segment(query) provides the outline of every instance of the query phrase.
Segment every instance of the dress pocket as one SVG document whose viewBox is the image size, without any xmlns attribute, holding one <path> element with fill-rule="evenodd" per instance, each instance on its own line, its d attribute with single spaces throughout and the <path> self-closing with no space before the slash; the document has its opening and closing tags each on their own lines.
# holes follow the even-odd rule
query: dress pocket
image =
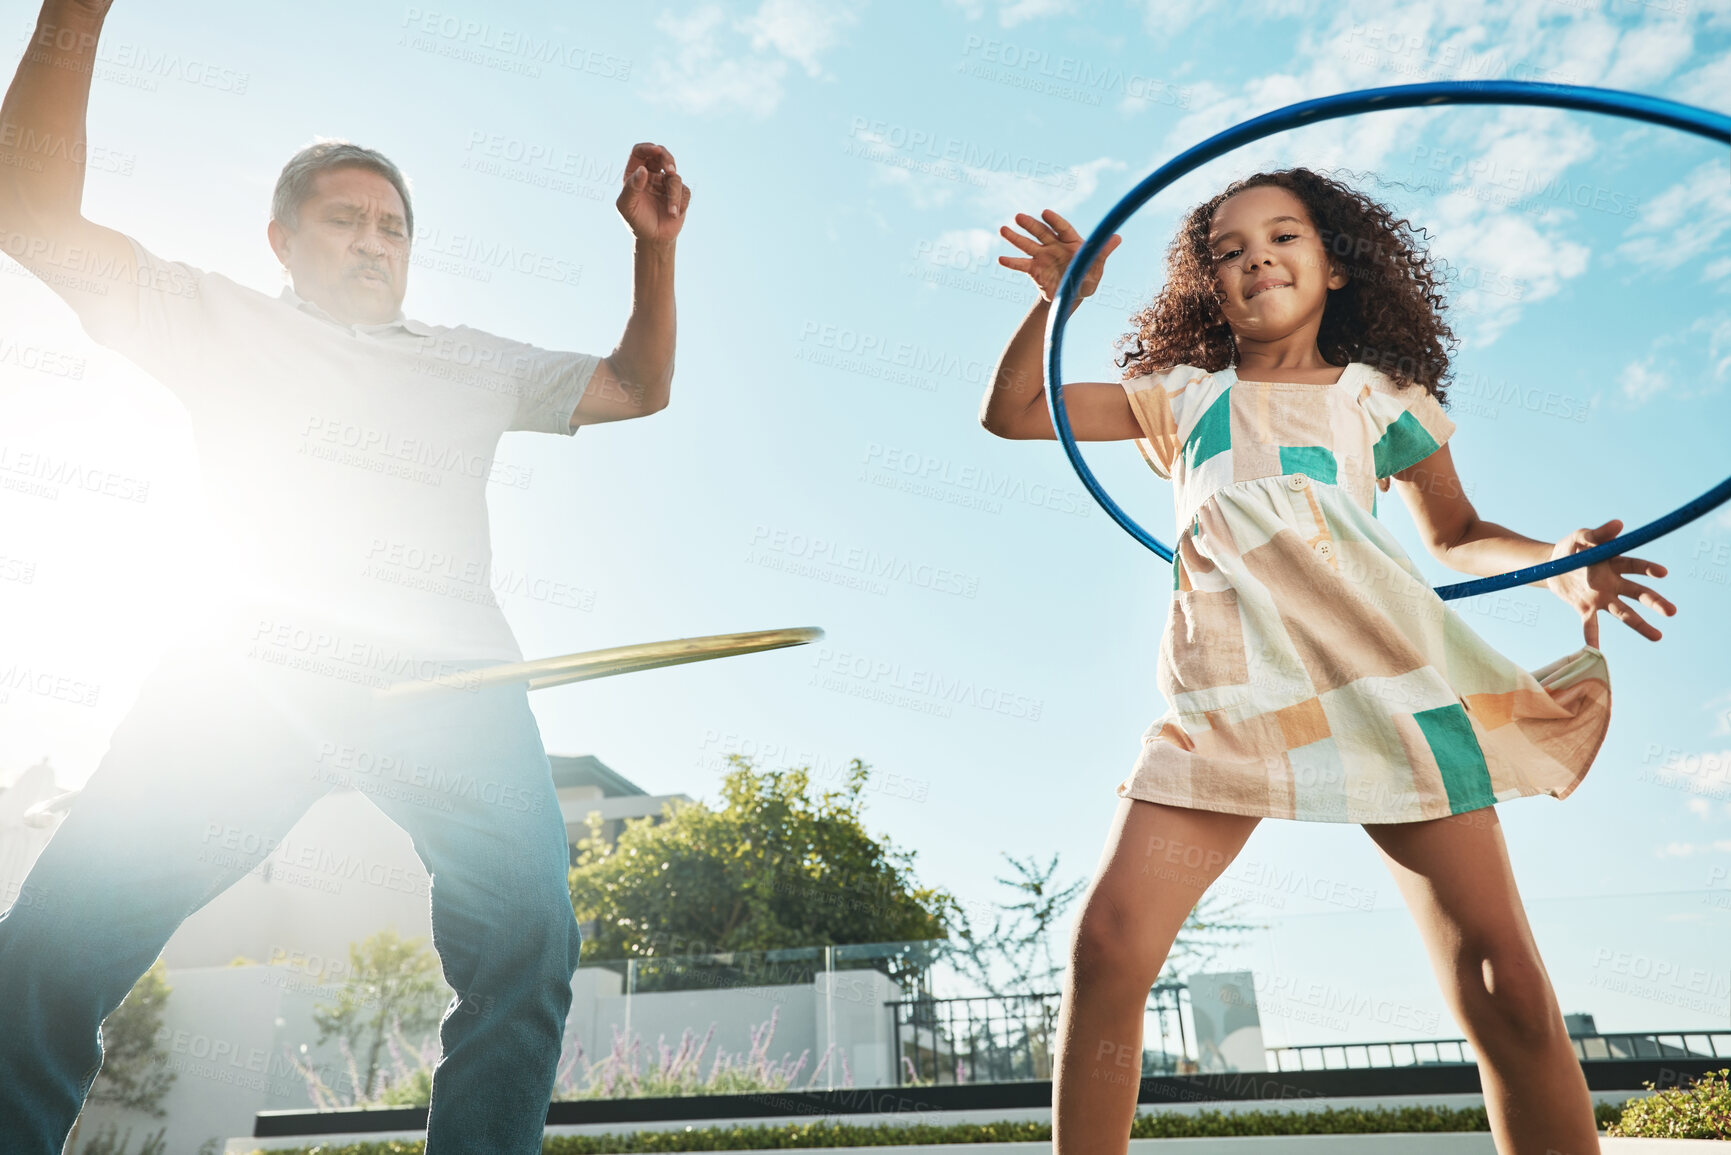
<svg viewBox="0 0 1731 1155">
<path fill-rule="evenodd" d="M 1169 622 L 1163 636 L 1157 668 L 1157 685 L 1169 708 L 1179 714 L 1196 714 L 1230 707 L 1244 700 L 1250 691 L 1246 644 L 1236 590 L 1174 590 Z"/>
</svg>

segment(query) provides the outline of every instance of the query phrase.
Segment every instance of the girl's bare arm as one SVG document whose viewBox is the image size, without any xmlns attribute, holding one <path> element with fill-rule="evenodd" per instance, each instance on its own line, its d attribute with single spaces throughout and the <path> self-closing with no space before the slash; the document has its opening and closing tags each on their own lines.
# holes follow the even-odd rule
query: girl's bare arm
<svg viewBox="0 0 1731 1155">
<path fill-rule="evenodd" d="M 1429 551 L 1450 568 L 1478 576 L 1490 576 L 1564 557 L 1612 539 L 1622 530 L 1622 521 L 1614 519 L 1594 529 L 1579 529 L 1552 544 L 1536 540 L 1480 518 L 1463 489 L 1446 444 L 1423 461 L 1392 477 Z M 1623 555 L 1539 582 L 1582 615 L 1584 637 L 1588 645 L 1598 646 L 1598 611 L 1605 610 L 1648 639 L 1658 641 L 1662 633 L 1622 599 L 1629 598 L 1669 617 L 1676 613 L 1676 606 L 1649 587 L 1628 579 L 1630 573 L 1657 579 L 1668 572 L 1662 564 Z"/>
<path fill-rule="evenodd" d="M 1065 219 L 1050 209 L 1039 218 L 1019 213 L 1015 219 L 1025 234 L 1005 226 L 1000 233 L 1028 256 L 997 258 L 1003 266 L 1028 274 L 1041 294 L 1002 352 L 980 408 L 980 422 L 989 432 L 1007 439 L 1056 439 L 1056 434 L 1046 401 L 1044 367 L 1044 335 L 1058 284 L 1083 239 Z M 1075 439 L 1092 441 L 1125 440 L 1142 436 L 1123 387 L 1115 383 L 1079 382 L 1064 385 L 1063 400 Z M 1078 302 L 1096 289 L 1107 256 L 1118 245 L 1118 237 L 1111 238 L 1082 282 Z"/>
<path fill-rule="evenodd" d="M 1057 439 L 1046 398 L 1044 370 L 1044 335 L 1051 303 L 1042 298 L 1029 311 L 1001 355 L 980 407 L 980 422 L 989 432 L 1007 439 Z M 1103 441 L 1132 439 L 1143 436 L 1133 414 L 1124 388 L 1116 383 L 1074 382 L 1065 384 L 1062 395 L 1074 437 L 1079 441 Z"/>
</svg>

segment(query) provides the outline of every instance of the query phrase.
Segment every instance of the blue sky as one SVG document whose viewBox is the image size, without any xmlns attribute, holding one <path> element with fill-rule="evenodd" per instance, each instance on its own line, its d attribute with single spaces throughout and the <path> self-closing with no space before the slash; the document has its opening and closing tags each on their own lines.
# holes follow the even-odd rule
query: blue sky
<svg viewBox="0 0 1731 1155">
<path fill-rule="evenodd" d="M 813 0 L 582 7 L 546 3 L 142 5 L 120 2 L 111 17 L 92 103 L 88 214 L 161 252 L 274 293 L 282 280 L 263 238 L 270 187 L 284 157 L 318 134 L 380 147 L 412 176 L 420 232 L 407 310 L 427 322 L 466 323 L 551 347 L 608 352 L 629 308 L 629 238 L 612 207 L 622 162 L 635 140 L 668 145 L 695 194 L 679 255 L 680 351 L 673 406 L 657 417 L 562 438 L 508 434 L 498 456 L 532 471 L 532 484 L 491 493 L 496 568 L 523 579 L 502 601 L 527 655 L 792 624 L 824 627 L 818 646 L 539 692 L 532 699 L 550 751 L 594 754 L 650 790 L 713 797 L 727 751 L 835 777 L 856 754 L 875 766 L 871 824 L 918 856 L 919 875 L 975 903 L 991 898 L 1001 853 L 1060 855 L 1067 875 L 1091 869 L 1142 731 L 1163 710 L 1152 681 L 1169 573 L 1090 504 L 1055 445 L 994 440 L 974 418 L 990 365 L 1033 297 L 1026 282 L 994 265 L 1010 214 L 1055 207 L 1085 228 L 1157 163 L 1224 126 L 1301 98 L 1421 79 L 1500 77 L 1622 87 L 1731 111 L 1731 10 L 1695 0 L 1496 3 L 1101 2 L 825 3 Z M 1731 366 L 1731 186 L 1725 151 L 1691 137 L 1586 115 L 1492 108 L 1375 114 L 1284 135 L 1214 162 L 1145 208 L 1070 331 L 1070 376 L 1111 380 L 1111 340 L 1155 286 L 1176 216 L 1231 177 L 1276 164 L 1340 168 L 1423 224 L 1456 271 L 1455 458 L 1483 515 L 1547 540 L 1612 517 L 1647 521 L 1725 476 Z M 1719 514 L 1645 551 L 1672 568 L 1662 587 L 1682 608 L 1657 646 L 1608 621 L 1604 630 L 1616 701 L 1610 739 L 1576 796 L 1501 807 L 1512 855 L 1565 1007 L 1627 1029 L 1731 1022 L 1731 519 Z M 145 499 L 0 488 L 0 599 L 10 666 L 50 671 L 87 689 L 76 702 L 13 690 L 0 707 L 0 781 L 47 755 L 70 784 L 86 777 L 189 603 L 201 552 L 200 481 L 185 415 L 169 392 L 85 338 L 62 305 L 8 262 L 0 375 L 0 445 L 110 471 Z M 1412 929 L 1367 838 L 1353 828 L 1265 822 L 1226 885 L 1260 923 L 1238 960 L 1284 985 L 1264 992 L 1271 1040 L 1450 1034 Z M 1530 668 L 1577 648 L 1580 625 L 1544 591 L 1525 588 L 1458 606 L 1476 630 Z M 1089 447 L 1090 462 L 1125 505 L 1160 535 L 1171 528 L 1170 493 L 1126 444 Z M 15 2 L 0 14 L 0 42 L 15 59 L 34 14 Z M 1386 502 L 1383 516 L 1419 557 L 1404 510 Z"/>
</svg>

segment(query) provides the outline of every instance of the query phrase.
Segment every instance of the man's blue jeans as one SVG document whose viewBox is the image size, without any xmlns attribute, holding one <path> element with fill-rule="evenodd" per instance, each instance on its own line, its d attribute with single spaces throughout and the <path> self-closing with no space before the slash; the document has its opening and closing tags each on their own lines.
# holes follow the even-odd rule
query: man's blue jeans
<svg viewBox="0 0 1731 1155">
<path fill-rule="evenodd" d="M 14 907 L 0 919 L 0 1150 L 9 1155 L 58 1155 L 101 1063 L 99 1026 L 153 962 L 181 922 L 261 862 L 313 802 L 337 784 L 357 787 L 409 834 L 430 875 L 433 935 L 446 980 L 456 993 L 441 1025 L 442 1059 L 433 1078 L 427 1155 L 528 1155 L 540 1149 L 581 942 L 567 891 L 568 848 L 550 769 L 523 685 L 438 691 L 417 701 L 383 706 L 328 667 L 316 673 L 268 666 L 254 657 L 175 654 L 150 676 L 104 759 L 33 868 Z"/>
</svg>

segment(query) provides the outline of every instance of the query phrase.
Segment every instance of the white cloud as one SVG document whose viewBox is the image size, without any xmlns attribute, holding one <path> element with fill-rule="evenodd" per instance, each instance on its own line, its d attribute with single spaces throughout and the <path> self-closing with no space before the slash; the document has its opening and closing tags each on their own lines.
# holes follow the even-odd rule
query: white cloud
<svg viewBox="0 0 1731 1155">
<path fill-rule="evenodd" d="M 719 5 L 705 5 L 680 18 L 665 13 L 656 20 L 657 29 L 667 35 L 674 48 L 672 60 L 659 56 L 652 63 L 653 82 L 648 88 L 649 98 L 698 114 L 736 109 L 761 117 L 773 112 L 781 98 L 785 64 L 774 60 L 766 65 L 726 54 L 721 43 L 729 22 Z"/>
<path fill-rule="evenodd" d="M 764 0 L 752 15 L 735 20 L 717 3 L 704 4 L 681 16 L 663 12 L 655 27 L 667 36 L 671 53 L 658 55 L 652 62 L 653 83 L 647 89 L 649 99 L 696 113 L 740 111 L 759 117 L 769 116 L 781 102 L 789 60 L 799 65 L 810 78 L 823 76 L 821 57 L 841 42 L 843 30 L 857 20 L 857 5 L 815 0 Z"/>
<path fill-rule="evenodd" d="M 1554 32 L 1556 49 L 1553 59 L 1560 62 L 1570 75 L 1563 79 L 1566 83 L 1590 84 L 1603 83 L 1617 55 L 1620 34 L 1616 26 L 1595 11 L 1581 14 L 1570 20 L 1558 32 Z"/>
<path fill-rule="evenodd" d="M 1556 187 L 1568 168 L 1594 156 L 1595 139 L 1584 126 L 1550 109 L 1505 109 L 1489 125 L 1473 124 L 1470 139 L 1437 121 L 1427 126 L 1431 144 L 1411 151 L 1419 186 L 1450 190 L 1438 195 L 1425 213 L 1424 225 L 1434 234 L 1433 252 L 1450 263 L 1457 275 L 1452 294 L 1453 307 L 1477 320 L 1469 339 L 1484 346 L 1520 319 L 1526 306 L 1557 294 L 1565 282 L 1586 272 L 1591 250 L 1571 236 L 1570 213 L 1550 208 L 1540 191 Z"/>
<path fill-rule="evenodd" d="M 1006 0 L 1000 0 L 1001 8 L 999 16 L 1000 24 L 1008 29 L 1029 20 L 1071 12 L 1074 0 Z"/>
<path fill-rule="evenodd" d="M 973 259 L 983 258 L 998 238 L 994 232 L 986 229 L 976 228 L 972 229 L 948 230 L 939 235 L 936 244 L 940 249 L 951 250 L 968 254 Z"/>
<path fill-rule="evenodd" d="M 1646 356 L 1624 367 L 1621 391 L 1627 401 L 1639 405 L 1662 392 L 1686 399 L 1716 393 L 1722 382 L 1731 376 L 1731 318 L 1702 318 L 1685 327 L 1653 338 Z M 1731 728 L 1723 719 L 1715 734 L 1731 733 Z"/>
<path fill-rule="evenodd" d="M 1674 841 L 1666 843 L 1658 849 L 1657 856 L 1662 858 L 1679 857 L 1689 857 L 1696 854 L 1731 853 L 1731 839 L 1721 839 L 1708 843 L 1680 842 Z"/>
<path fill-rule="evenodd" d="M 1644 403 L 1665 390 L 1669 383 L 1668 375 L 1655 369 L 1655 358 L 1651 355 L 1643 360 L 1626 365 L 1620 376 L 1620 390 L 1625 398 L 1635 404 Z"/>
<path fill-rule="evenodd" d="M 1691 796 L 1690 801 L 1708 802 L 1731 795 L 1731 749 L 1705 753 L 1685 753 L 1674 750 L 1657 769 L 1651 771 L 1649 779 L 1653 784 L 1680 791 Z"/>
<path fill-rule="evenodd" d="M 978 20 L 995 7 L 1000 27 L 1011 28 L 1030 20 L 1068 13 L 1074 10 L 1076 0 L 949 0 L 961 9 L 970 20 Z"/>
<path fill-rule="evenodd" d="M 1103 173 L 1125 169 L 1123 161 L 1105 157 L 1070 165 L 1014 148 L 953 137 L 886 121 L 868 123 L 860 119 L 850 137 L 849 152 L 875 165 L 874 182 L 901 187 L 918 208 L 946 207 L 962 195 L 971 193 L 971 206 L 994 226 L 1008 222 L 1015 212 L 1038 212 L 1047 207 L 1066 214 L 1095 194 Z"/>
<path fill-rule="evenodd" d="M 1617 250 L 1619 254 L 1651 269 L 1669 271 L 1692 261 L 1702 261 L 1700 279 L 1709 280 L 1724 276 L 1731 268 L 1723 257 L 1702 260 L 1721 239 L 1731 234 L 1731 188 L 1726 179 L 1722 158 L 1706 162 L 1646 203 L 1624 242 Z"/>
<path fill-rule="evenodd" d="M 1049 208 L 1066 215 L 1095 194 L 1103 173 L 1126 169 L 1124 162 L 1109 158 L 1099 158 L 1092 161 L 1064 167 L 1057 175 L 1057 179 L 1025 175 L 1013 169 L 996 171 L 974 170 L 975 182 L 980 189 L 975 201 L 989 218 L 1007 224 L 1016 212 L 1037 212 Z M 1079 222 L 1074 222 L 1080 230 L 1086 227 Z"/>
<path fill-rule="evenodd" d="M 841 42 L 843 29 L 855 23 L 858 15 L 852 8 L 838 3 L 818 3 L 813 0 L 764 0 L 758 11 L 744 22 L 744 29 L 751 34 L 753 48 L 759 51 L 770 48 L 801 65 L 809 76 L 816 77 L 824 75 L 818 58 Z"/>
<path fill-rule="evenodd" d="M 1674 74 L 1693 55 L 1694 43 L 1690 27 L 1682 21 L 1641 22 L 1622 33 L 1618 40 L 1613 61 L 1600 83 L 1608 87 L 1636 90 L 1648 89 Z"/>
<path fill-rule="evenodd" d="M 1705 319 L 1697 323 L 1696 329 L 1707 329 L 1709 333 L 1709 342 L 1708 355 L 1715 379 L 1723 379 L 1731 374 L 1731 318 L 1724 318 L 1710 323 Z"/>
<path fill-rule="evenodd" d="M 1701 817 L 1706 817 L 1710 815 L 1712 807 L 1711 802 L 1705 798 L 1691 798 L 1686 803 L 1686 807 L 1691 813 Z"/>
<path fill-rule="evenodd" d="M 1381 112 L 1314 125 L 1247 146 L 1181 181 L 1161 197 L 1165 208 L 1203 200 L 1236 175 L 1295 164 L 1364 174 L 1432 197 L 1412 208 L 1413 220 L 1427 228 L 1436 254 L 1459 274 L 1450 297 L 1458 334 L 1481 348 L 1517 323 L 1529 305 L 1555 295 L 1590 268 L 1593 254 L 1582 238 L 1578 214 L 1600 191 L 1593 185 L 1584 203 L 1577 194 L 1599 145 L 1595 124 L 1577 114 L 1548 109 L 1502 108 L 1495 111 L 1429 110 Z M 1516 79 L 1663 89 L 1690 65 L 1702 19 L 1636 18 L 1611 6 L 1534 3 L 1524 0 L 1412 0 L 1393 7 L 1384 0 L 1345 0 L 1299 26 L 1289 69 L 1255 76 L 1227 91 L 1196 83 L 1193 103 L 1151 155 L 1156 163 L 1235 123 L 1297 101 L 1354 89 L 1439 79 Z M 1294 15 L 1292 0 L 1249 0 L 1229 7 L 1216 0 L 1140 0 L 1144 27 L 1153 46 L 1164 51 L 1185 27 L 1231 17 L 1249 24 Z M 1647 358 L 1625 370 L 1622 395 L 1633 402 L 1653 396 L 1671 379 L 1663 358 Z M 978 202 L 998 215 L 1035 206 L 1015 201 L 1033 191 L 1010 180 L 989 178 Z M 1685 75 L 1684 86 L 1731 88 L 1731 64 L 1719 59 Z M 1643 208 L 1653 222 L 1700 207 L 1681 192 Z M 1671 239 L 1656 222 L 1628 242 L 1631 257 L 1662 249 Z M 1010 9 L 1016 0 L 952 0 L 974 17 Z M 1731 279 L 1731 257 L 1702 261 L 1703 274 Z M 1125 100 L 1119 111 L 1137 113 L 1146 103 Z M 1731 370 L 1730 328 L 1721 351 Z M 1715 193 L 1730 199 L 1720 170 Z M 1440 176 L 1432 164 L 1446 153 Z M 1378 188 L 1356 180 L 1372 196 Z"/>
<path fill-rule="evenodd" d="M 1722 111 L 1731 111 L 1731 53 L 1710 54 L 1706 63 L 1683 76 L 1677 84 L 1678 99 Z"/>
<path fill-rule="evenodd" d="M 1485 345 L 1517 322 L 1528 305 L 1552 296 L 1588 269 L 1592 255 L 1576 223 L 1577 210 L 1604 199 L 1590 183 L 1584 204 L 1579 195 L 1598 144 L 1590 120 L 1557 110 L 1509 108 L 1493 114 L 1464 110 L 1380 112 L 1310 127 L 1246 147 L 1182 182 L 1166 196 L 1194 203 L 1234 176 L 1295 163 L 1367 173 L 1413 192 L 1436 191 L 1432 204 L 1415 206 L 1414 218 L 1434 236 L 1434 251 L 1464 273 L 1451 302 L 1471 323 L 1456 329 L 1468 343 Z M 1385 0 L 1345 0 L 1300 30 L 1289 71 L 1255 77 L 1217 101 L 1203 103 L 1177 124 L 1153 155 L 1162 160 L 1226 127 L 1294 101 L 1360 88 L 1442 79 L 1523 79 L 1655 90 L 1690 66 L 1702 20 L 1625 13 L 1612 6 L 1483 0 L 1419 0 L 1390 7 Z M 1192 16 L 1206 20 L 1215 0 L 1144 0 L 1145 26 L 1161 45 Z M 1720 57 L 1687 76 L 1683 86 L 1722 94 L 1731 88 L 1731 57 Z M 1704 260 L 1703 275 L 1731 279 L 1731 259 Z M 1278 0 L 1252 0 L 1263 14 L 1285 14 Z M 1656 250 L 1667 241 L 1650 231 L 1634 245 Z M 1730 199 L 1720 161 L 1715 196 Z M 1485 284 L 1506 288 L 1517 281 L 1517 292 L 1486 291 Z M 1636 379 L 1632 388 L 1649 389 L 1652 380 Z"/>
<path fill-rule="evenodd" d="M 1194 21 L 1203 17 L 1218 6 L 1218 0 L 1144 0 L 1144 24 L 1150 34 L 1162 38 L 1182 30 Z"/>
</svg>

